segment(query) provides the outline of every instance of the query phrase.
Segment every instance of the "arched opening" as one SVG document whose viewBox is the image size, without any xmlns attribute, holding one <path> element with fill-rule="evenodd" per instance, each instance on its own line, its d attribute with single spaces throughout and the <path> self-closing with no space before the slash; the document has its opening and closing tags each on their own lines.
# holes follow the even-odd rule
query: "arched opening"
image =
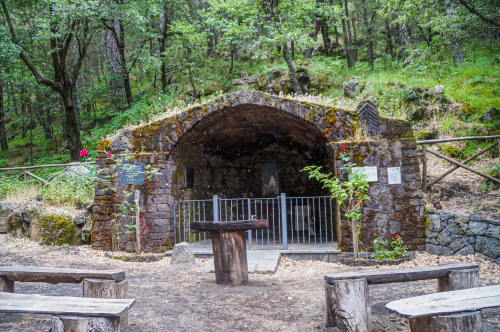
<svg viewBox="0 0 500 332">
<path fill-rule="evenodd" d="M 324 134 L 316 127 L 302 118 L 275 108 L 251 105 L 227 108 L 208 115 L 187 131 L 179 140 L 170 152 L 169 163 L 172 167 L 172 181 L 176 189 L 174 198 L 178 201 L 192 201 L 190 206 L 178 205 L 175 214 L 178 232 L 185 235 L 186 231 L 178 223 L 188 226 L 189 221 L 206 220 L 240 220 L 254 217 L 270 220 L 270 229 L 268 233 L 256 234 L 255 243 L 279 245 L 282 231 L 280 202 L 278 196 L 286 193 L 287 215 L 291 241 L 302 243 L 315 242 L 330 242 L 331 246 L 336 240 L 335 205 L 326 197 L 327 193 L 319 182 L 310 180 L 301 170 L 306 166 L 312 165 L 323 166 L 325 171 L 331 172 L 332 151 Z M 206 208 L 215 194 L 222 200 L 220 204 L 218 218 L 213 215 L 211 207 Z M 189 234 L 191 242 L 196 242 L 197 235 Z M 198 208 L 196 201 L 202 202 L 202 208 Z M 202 234 L 202 240 L 206 240 L 207 234 Z"/>
</svg>

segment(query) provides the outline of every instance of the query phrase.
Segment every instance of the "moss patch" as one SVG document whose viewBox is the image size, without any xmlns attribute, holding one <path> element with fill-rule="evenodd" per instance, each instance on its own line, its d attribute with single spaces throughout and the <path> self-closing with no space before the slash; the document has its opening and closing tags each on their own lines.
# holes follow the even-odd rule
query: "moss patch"
<svg viewBox="0 0 500 332">
<path fill-rule="evenodd" d="M 42 240 L 43 243 L 49 245 L 78 244 L 82 244 L 81 229 L 73 223 L 71 217 L 61 214 L 47 214 L 41 213 L 39 216 L 41 226 Z"/>
</svg>

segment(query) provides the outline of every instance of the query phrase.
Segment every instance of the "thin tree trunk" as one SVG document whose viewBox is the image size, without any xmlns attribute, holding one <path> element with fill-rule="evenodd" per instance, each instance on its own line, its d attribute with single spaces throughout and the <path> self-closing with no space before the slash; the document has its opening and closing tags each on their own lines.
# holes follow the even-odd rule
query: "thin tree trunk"
<svg viewBox="0 0 500 332">
<path fill-rule="evenodd" d="M 372 72 L 374 69 L 373 52 L 371 38 L 371 28 L 368 22 L 366 4 L 366 0 L 361 0 L 362 5 L 363 9 L 363 20 L 366 28 L 367 48 L 369 65 Z"/>
<path fill-rule="evenodd" d="M 340 54 L 338 52 L 339 44 L 340 46 L 339 41 L 337 25 L 335 18 L 334 19 L 334 25 L 335 37 L 336 45 L 335 43 L 336 54 Z"/>
<path fill-rule="evenodd" d="M 327 56 L 330 56 L 331 42 L 331 40 L 329 36 L 329 27 L 327 23 L 324 19 L 321 19 L 320 21 L 320 25 L 322 34 L 325 52 L 326 57 Z"/>
<path fill-rule="evenodd" d="M 293 65 L 292 59 L 290 58 L 288 46 L 287 44 L 283 45 L 283 54 L 286 62 L 289 69 L 289 71 L 291 82 L 296 94 L 300 95 L 304 94 L 303 93 L 302 89 L 297 79 L 296 74 L 295 68 Z"/>
<path fill-rule="evenodd" d="M 353 32 L 353 43 L 355 47 L 354 50 L 354 60 L 355 62 L 358 61 L 358 50 L 359 44 L 356 31 L 354 16 L 351 16 L 351 20 Z"/>
<path fill-rule="evenodd" d="M 23 126 L 21 138 L 26 138 L 28 127 L 27 117 L 26 112 L 26 106 L 23 92 L 21 92 L 23 98 L 21 102 L 21 114 L 23 121 Z"/>
<path fill-rule="evenodd" d="M 386 36 L 387 37 L 386 44 L 386 51 L 391 57 L 394 61 L 395 54 L 394 53 L 394 47 L 392 34 L 392 30 L 388 23 L 386 23 L 386 27 L 387 31 Z"/>
<path fill-rule="evenodd" d="M 451 43 L 451 51 L 455 65 L 459 64 L 465 61 L 462 46 L 459 38 L 459 34 L 458 33 L 454 33 L 452 34 Z M 445 11 L 448 16 L 452 16 L 456 15 L 456 11 L 454 7 L 454 4 L 449 0 L 445 0 Z M 449 26 L 450 29 L 454 27 Z"/>
<path fill-rule="evenodd" d="M 295 44 L 293 40 L 291 42 L 291 60 L 293 61 L 295 57 Z"/>
<path fill-rule="evenodd" d="M 404 30 L 402 25 L 401 24 L 397 24 L 399 42 L 401 46 L 400 54 L 400 58 L 403 62 L 404 66 L 408 65 L 407 64 L 406 55 L 406 40 Z"/>
<path fill-rule="evenodd" d="M 4 151 L 8 151 L 8 145 L 6 136 L 5 125 L 5 120 L 4 103 L 3 82 L 3 74 L 4 73 L 0 72 L 0 142 L 1 150 Z"/>
<path fill-rule="evenodd" d="M 344 37 L 345 50 L 348 64 L 348 68 L 353 68 L 354 66 L 354 60 L 352 54 L 350 37 L 350 33 L 348 29 L 348 24 L 347 26 L 346 21 L 343 17 L 342 21 L 342 25 Z M 347 0 L 345 3 L 346 15 L 347 17 Z M 343 6 L 341 0 L 339 5 Z"/>
<path fill-rule="evenodd" d="M 320 28 L 320 20 L 316 14 L 313 21 L 314 25 L 314 29 L 310 36 L 315 42 L 316 43 L 318 32 L 319 34 Z M 314 46 L 310 47 L 307 47 L 306 52 L 305 50 L 304 57 L 307 58 L 311 58 L 313 53 L 314 47 Z"/>
</svg>

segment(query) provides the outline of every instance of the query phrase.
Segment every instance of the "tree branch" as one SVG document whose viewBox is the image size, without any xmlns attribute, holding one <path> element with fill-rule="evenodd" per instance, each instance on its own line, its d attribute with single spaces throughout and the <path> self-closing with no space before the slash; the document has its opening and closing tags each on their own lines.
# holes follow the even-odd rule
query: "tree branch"
<svg viewBox="0 0 500 332">
<path fill-rule="evenodd" d="M 49 79 L 45 78 L 40 75 L 36 69 L 21 50 L 19 54 L 21 59 L 33 74 L 38 84 L 42 84 L 55 89 L 57 88 L 55 82 Z M 9 13 L 8 12 L 5 0 L 0 0 L 4 13 L 6 20 L 8 24 L 13 43 L 17 46 L 21 48 L 19 41 L 16 36 Z"/>
<path fill-rule="evenodd" d="M 486 17 L 480 13 L 475 9 L 474 5 L 468 3 L 464 0 L 458 0 L 469 12 L 477 16 L 484 21 L 499 28 L 500 28 L 500 24 Z"/>
</svg>

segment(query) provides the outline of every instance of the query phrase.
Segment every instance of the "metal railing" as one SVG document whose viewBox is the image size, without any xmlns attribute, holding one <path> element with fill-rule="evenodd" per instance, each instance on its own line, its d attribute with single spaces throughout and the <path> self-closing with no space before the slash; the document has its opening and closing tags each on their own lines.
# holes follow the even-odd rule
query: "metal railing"
<svg viewBox="0 0 500 332">
<path fill-rule="evenodd" d="M 222 199 L 215 196 L 211 199 L 205 200 L 174 201 L 174 235 L 176 244 L 183 241 L 189 242 L 194 247 L 211 247 L 210 233 L 191 233 L 190 222 L 216 222 L 239 221 L 255 219 L 269 221 L 269 229 L 248 231 L 248 246 L 265 248 L 278 247 L 286 249 L 290 246 L 336 246 L 336 203 L 328 196 L 306 197 L 287 197 L 283 193 L 280 197 L 270 198 L 240 198 Z"/>
</svg>

